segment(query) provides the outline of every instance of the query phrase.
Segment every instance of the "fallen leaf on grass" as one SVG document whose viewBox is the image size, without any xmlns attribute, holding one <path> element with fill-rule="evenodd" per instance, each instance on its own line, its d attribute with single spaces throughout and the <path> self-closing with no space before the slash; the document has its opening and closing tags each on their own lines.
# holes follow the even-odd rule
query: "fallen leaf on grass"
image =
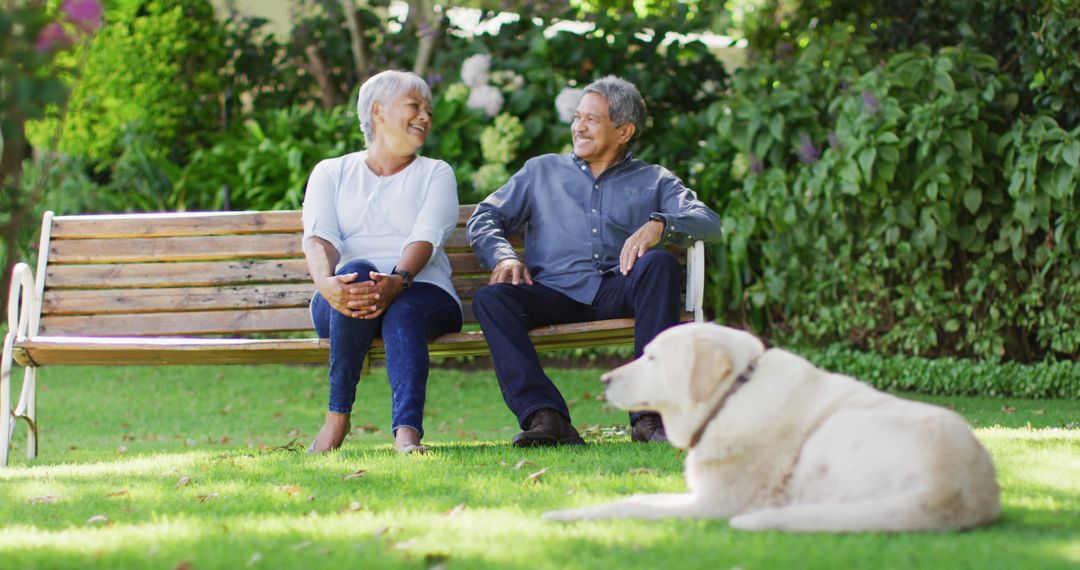
<svg viewBox="0 0 1080 570">
<path fill-rule="evenodd" d="M 514 469 L 519 471 L 522 467 L 527 466 L 535 466 L 535 462 L 534 464 L 533 462 L 523 459 L 521 460 L 515 464 Z"/>
<path fill-rule="evenodd" d="M 178 563 L 174 568 L 174 570 L 191 570 L 192 566 L 190 561 L 185 560 Z"/>
<path fill-rule="evenodd" d="M 394 544 L 394 548 L 398 549 L 403 550 L 409 549 L 415 546 L 417 541 L 414 539 L 405 541 Z"/>
<path fill-rule="evenodd" d="M 50 495 L 44 496 L 34 497 L 28 500 L 32 504 L 51 504 L 55 502 L 55 497 Z"/>
<path fill-rule="evenodd" d="M 223 415 L 227 415 L 231 410 L 231 405 L 226 405 L 225 407 L 220 410 L 220 414 Z"/>
<path fill-rule="evenodd" d="M 254 552 L 249 559 L 246 566 L 250 567 L 262 560 L 262 555 L 258 552 Z"/>
<path fill-rule="evenodd" d="M 292 550 L 301 550 L 305 549 L 311 545 L 311 541 L 304 541 L 291 545 Z"/>
<path fill-rule="evenodd" d="M 363 505 L 357 501 L 353 501 L 347 505 L 340 508 L 337 512 L 339 514 L 344 514 L 348 512 L 357 512 L 363 510 Z"/>
<path fill-rule="evenodd" d="M 1033 410 L 1033 415 L 1037 416 L 1041 416 L 1045 414 L 1045 410 L 1044 410 L 1038 409 L 1040 410 Z"/>
<path fill-rule="evenodd" d="M 639 467 L 637 468 L 633 468 L 629 469 L 629 473 L 633 475 L 651 474 L 656 473 L 654 469 L 643 467 Z"/>
<path fill-rule="evenodd" d="M 301 433 L 301 432 L 298 428 L 294 428 L 290 430 L 289 431 L 287 435 L 290 437 L 295 438 L 298 438 Z"/>
<path fill-rule="evenodd" d="M 354 431 L 358 431 L 364 433 L 376 434 L 381 433 L 381 429 L 377 426 L 372 424 L 364 424 L 354 428 Z"/>
<path fill-rule="evenodd" d="M 128 449 L 126 446 L 120 445 L 117 449 L 117 454 L 124 454 L 127 450 Z"/>
<path fill-rule="evenodd" d="M 303 492 L 302 486 L 294 485 L 282 485 L 275 487 L 276 490 L 284 492 L 290 496 L 294 496 L 299 494 Z"/>
<path fill-rule="evenodd" d="M 444 514 L 447 518 L 451 518 L 455 517 L 465 510 L 465 505 L 466 504 L 462 503 L 455 506 Z"/>
<path fill-rule="evenodd" d="M 342 480 L 348 480 L 363 477 L 367 472 L 366 468 L 358 468 L 357 470 L 351 473 L 347 474 L 342 477 Z"/>
<path fill-rule="evenodd" d="M 107 524 L 110 520 L 104 515 L 98 514 L 91 517 L 87 519 L 86 524 L 90 525 L 97 524 Z"/>
<path fill-rule="evenodd" d="M 126 496 L 130 495 L 128 490 L 120 490 L 118 491 L 112 492 L 107 494 L 107 497 L 119 497 Z"/>
<path fill-rule="evenodd" d="M 184 476 L 178 480 L 176 484 L 176 488 L 180 488 L 188 485 L 191 481 L 190 477 Z"/>
<path fill-rule="evenodd" d="M 535 484 L 539 484 L 541 481 L 541 479 L 547 471 L 547 467 L 540 470 L 531 474 L 527 478 L 527 480 Z"/>
<path fill-rule="evenodd" d="M 1008 405 L 1001 407 L 1001 412 L 1005 414 L 1010 415 L 1014 414 L 1016 412 L 1016 408 L 1012 406 L 1006 406 Z"/>
<path fill-rule="evenodd" d="M 214 492 L 204 495 L 200 495 L 196 497 L 200 502 L 204 502 L 207 500 L 216 498 L 220 496 L 219 493 Z"/>
<path fill-rule="evenodd" d="M 304 451 L 304 446 L 298 442 L 296 438 L 283 445 L 267 448 L 264 453 L 287 452 L 292 452 L 296 453 Z"/>
</svg>

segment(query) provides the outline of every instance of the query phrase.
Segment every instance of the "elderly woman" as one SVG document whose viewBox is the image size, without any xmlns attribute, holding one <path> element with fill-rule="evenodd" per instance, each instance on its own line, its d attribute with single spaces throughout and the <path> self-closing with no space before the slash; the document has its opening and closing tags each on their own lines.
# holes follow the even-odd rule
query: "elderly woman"
<svg viewBox="0 0 1080 570">
<path fill-rule="evenodd" d="M 462 308 L 451 282 L 451 266 L 442 246 L 457 221 L 458 207 L 455 175 L 447 163 L 417 155 L 430 130 L 432 121 L 430 89 L 420 77 L 408 72 L 385 71 L 368 79 L 359 90 L 357 109 L 367 149 L 320 162 L 310 175 L 303 207 L 303 248 L 310 273 L 317 289 L 310 304 L 313 323 L 320 338 L 330 338 L 329 401 L 325 422 L 308 450 L 317 453 L 339 448 L 350 429 L 350 416 L 364 359 L 376 335 L 383 339 L 392 398 L 392 428 L 397 452 L 424 452 L 422 418 L 429 365 L 427 339 L 462 329 Z"/>
</svg>

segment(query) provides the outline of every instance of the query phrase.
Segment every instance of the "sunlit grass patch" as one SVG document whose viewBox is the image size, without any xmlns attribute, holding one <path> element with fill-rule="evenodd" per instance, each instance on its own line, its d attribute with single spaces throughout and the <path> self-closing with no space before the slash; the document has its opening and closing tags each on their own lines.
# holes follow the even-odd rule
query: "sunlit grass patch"
<svg viewBox="0 0 1080 570">
<path fill-rule="evenodd" d="M 580 448 L 518 450 L 508 444 L 517 426 L 503 405 L 491 372 L 435 371 L 431 382 L 426 423 L 431 453 L 403 457 L 392 451 L 388 429 L 389 392 L 379 369 L 361 385 L 354 431 L 340 451 L 315 457 L 301 452 L 319 424 L 324 403 L 322 372 L 304 367 L 267 366 L 212 369 L 46 369 L 39 404 L 43 419 L 42 457 L 32 464 L 15 455 L 13 467 L 0 471 L 0 568 L 318 568 L 322 567 L 447 568 L 833 568 L 842 567 L 905 568 L 1068 568 L 1080 563 L 1080 477 L 1080 430 L 1059 427 L 1076 410 L 1073 402 L 1041 401 L 1042 414 L 1002 413 L 1003 402 L 953 398 L 947 402 L 967 416 L 985 419 L 975 431 L 994 457 L 1002 487 L 1003 517 L 994 526 L 965 533 L 837 536 L 736 532 L 723 521 L 605 521 L 556 524 L 539 519 L 545 510 L 597 504 L 631 494 L 684 491 L 682 453 L 668 446 L 633 444 L 625 433 L 626 414 L 597 399 L 596 370 L 554 371 L 590 444 Z"/>
</svg>

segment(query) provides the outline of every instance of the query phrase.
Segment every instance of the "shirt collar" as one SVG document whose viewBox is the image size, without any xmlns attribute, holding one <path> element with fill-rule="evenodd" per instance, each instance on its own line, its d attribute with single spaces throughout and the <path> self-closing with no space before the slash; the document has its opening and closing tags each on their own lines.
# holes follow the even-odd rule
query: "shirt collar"
<svg viewBox="0 0 1080 570">
<path fill-rule="evenodd" d="M 628 149 L 625 154 L 622 160 L 612 165 L 609 169 L 624 165 L 626 164 L 634 158 L 632 150 Z M 584 160 L 579 157 L 571 150 L 570 156 L 575 163 L 581 165 L 587 164 Z"/>
</svg>

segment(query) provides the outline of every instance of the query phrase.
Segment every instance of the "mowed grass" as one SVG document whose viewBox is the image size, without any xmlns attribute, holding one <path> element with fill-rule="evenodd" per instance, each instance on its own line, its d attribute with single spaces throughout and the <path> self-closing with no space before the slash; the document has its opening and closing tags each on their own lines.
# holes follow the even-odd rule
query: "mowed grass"
<svg viewBox="0 0 1080 570">
<path fill-rule="evenodd" d="M 260 367 L 76 367 L 43 369 L 39 379 L 40 457 L 33 463 L 25 459 L 25 426 L 18 427 L 12 467 L 0 472 L 0 568 L 551 568 L 1077 568 L 1080 564 L 1080 405 L 1075 401 L 1034 401 L 969 398 L 930 399 L 965 414 L 995 459 L 1003 492 L 1002 520 L 988 528 L 957 534 L 798 535 L 733 531 L 722 521 L 611 521 L 565 524 L 543 522 L 538 516 L 545 510 L 600 503 L 633 493 L 685 491 L 680 452 L 667 446 L 632 444 L 625 432 L 626 415 L 599 400 L 599 370 L 552 370 L 590 444 L 582 448 L 517 450 L 507 444 L 518 428 L 503 404 L 493 373 L 436 369 L 432 374 L 425 424 L 431 454 L 399 457 L 389 445 L 389 394 L 384 370 L 375 368 L 360 386 L 353 432 L 341 452 L 315 457 L 301 452 L 319 427 L 325 406 L 325 371 L 314 367 L 264 366 Z"/>
</svg>

